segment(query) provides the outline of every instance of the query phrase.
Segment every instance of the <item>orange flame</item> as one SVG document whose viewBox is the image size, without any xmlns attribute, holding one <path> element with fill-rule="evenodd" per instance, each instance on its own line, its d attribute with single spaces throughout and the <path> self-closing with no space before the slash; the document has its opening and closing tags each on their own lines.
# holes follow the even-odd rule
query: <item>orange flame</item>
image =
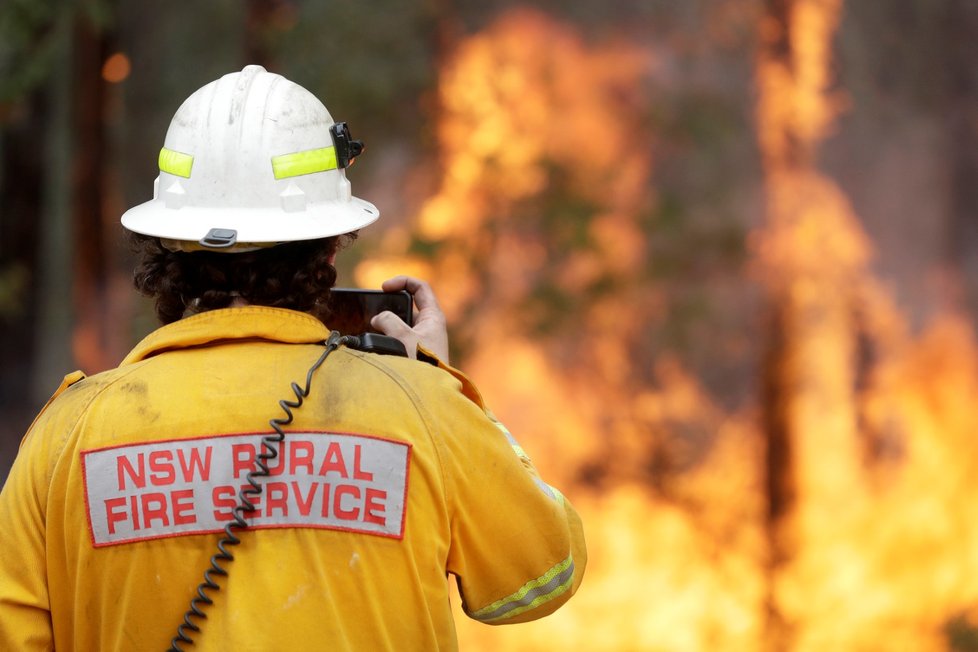
<svg viewBox="0 0 978 652">
<path fill-rule="evenodd" d="M 795 0 L 781 22 L 771 19 L 763 26 L 767 44 L 758 63 L 759 131 L 768 183 L 768 223 L 758 239 L 758 256 L 783 340 L 774 353 L 771 370 L 790 458 L 781 472 L 790 475 L 792 489 L 789 510 L 775 523 L 772 603 L 776 621 L 767 641 L 773 649 L 810 650 L 946 650 L 948 625 L 974 602 L 978 591 L 956 578 L 973 568 L 975 538 L 972 463 L 954 459 L 956 453 L 968 459 L 975 446 L 965 441 L 977 423 L 965 401 L 973 401 L 977 375 L 975 346 L 961 321 L 952 317 L 943 317 L 919 343 L 908 338 L 905 321 L 868 271 L 870 246 L 844 194 L 813 165 L 818 144 L 825 138 L 842 103 L 830 93 L 830 43 L 841 9 L 841 0 Z M 868 345 L 882 362 L 860 361 L 859 349 Z M 873 437 L 878 447 L 890 447 L 889 455 L 872 451 Z"/>
<path fill-rule="evenodd" d="M 641 216 L 656 202 L 650 187 L 654 139 L 642 130 L 637 108 L 645 102 L 643 82 L 657 64 L 653 49 L 620 43 L 588 44 L 571 29 L 533 11 L 515 10 L 461 44 L 442 72 L 439 141 L 444 177 L 415 220 L 416 237 L 435 255 L 415 255 L 407 227 L 387 232 L 380 255 L 356 268 L 357 283 L 370 287 L 405 267 L 433 280 L 452 323 L 462 325 L 471 349 L 464 365 L 549 479 L 562 488 L 583 514 L 591 560 L 581 592 L 566 606 L 541 622 L 491 629 L 458 617 L 460 643 L 467 650 L 942 650 L 957 630 L 967 636 L 978 593 L 970 579 L 978 563 L 978 487 L 973 434 L 978 428 L 978 348 L 962 320 L 946 315 L 917 341 L 895 303 L 869 271 L 873 249 L 843 191 L 816 167 L 817 151 L 846 102 L 831 86 L 831 41 L 841 15 L 842 0 L 793 0 L 759 24 L 763 47 L 757 62 L 758 128 L 766 182 L 766 224 L 753 235 L 754 269 L 768 294 L 773 318 L 767 367 L 771 391 L 740 413 L 723 411 L 681 364 L 661 353 L 650 369 L 642 366 L 646 319 L 663 309 L 658 291 L 635 278 L 650 251 Z M 539 311 L 560 322 L 560 310 L 548 313 L 531 299 L 542 291 L 567 303 L 566 324 L 539 323 Z M 786 493 L 780 498 L 771 477 L 781 475 Z M 784 460 L 771 456 L 776 444 L 791 452 Z M 664 480 L 659 468 L 680 469 Z M 595 286 L 611 290 L 580 296 Z"/>
<path fill-rule="evenodd" d="M 742 650 L 757 646 L 761 631 L 764 593 L 759 441 L 747 418 L 723 414 L 676 361 L 661 360 L 653 370 L 637 369 L 633 352 L 646 339 L 643 316 L 660 312 L 661 298 L 637 277 L 648 255 L 648 239 L 640 218 L 656 200 L 650 190 L 652 140 L 635 109 L 645 105 L 643 84 L 657 62 L 651 49 L 622 43 L 586 44 L 573 30 L 536 12 L 516 9 L 462 44 L 442 74 L 439 134 L 444 173 L 438 192 L 423 205 L 416 223 L 420 239 L 439 248 L 433 261 L 409 255 L 409 240 L 400 233 L 387 237 L 381 263 L 362 264 L 356 271 L 359 283 L 372 286 L 400 264 L 428 270 L 451 321 L 473 323 L 469 335 L 476 345 L 464 365 L 532 455 L 545 476 L 564 490 L 583 514 L 591 560 L 582 592 L 552 617 L 514 628 L 489 628 L 458 618 L 461 647 L 473 650 L 535 650 L 556 647 L 595 650 L 664 649 L 711 649 L 720 641 Z M 542 287 L 574 297 L 600 282 L 616 288 L 574 303 L 573 322 L 559 337 L 536 337 L 526 330 L 536 308 L 525 299 Z M 651 493 L 655 450 L 672 457 L 668 464 L 690 467 L 689 475 L 670 485 L 668 498 Z M 678 428 L 723 440 L 705 458 L 669 432 Z M 551 209 L 546 198 L 571 202 Z M 600 493 L 587 490 L 594 482 L 604 486 Z"/>
</svg>

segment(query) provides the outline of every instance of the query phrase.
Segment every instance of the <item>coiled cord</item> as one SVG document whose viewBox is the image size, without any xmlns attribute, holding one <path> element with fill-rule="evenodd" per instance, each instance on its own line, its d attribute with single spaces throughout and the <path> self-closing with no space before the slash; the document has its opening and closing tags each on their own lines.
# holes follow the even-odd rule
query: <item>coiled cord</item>
<svg viewBox="0 0 978 652">
<path fill-rule="evenodd" d="M 332 331 L 325 343 L 325 350 L 307 372 L 304 388 L 293 381 L 290 386 L 296 400 L 281 399 L 277 402 L 287 416 L 274 418 L 268 422 L 275 432 L 262 437 L 261 452 L 257 454 L 255 462 L 257 468 L 246 475 L 248 485 L 238 493 L 238 502 L 232 511 L 232 519 L 224 528 L 224 533 L 216 545 L 218 552 L 210 557 L 209 567 L 204 571 L 204 579 L 198 586 L 174 638 L 167 652 L 185 652 L 179 645 L 184 644 L 193 645 L 192 633 L 200 633 L 200 627 L 193 619 L 207 619 L 203 608 L 214 603 L 208 595 L 208 591 L 216 591 L 221 589 L 214 579 L 215 576 L 228 576 L 228 571 L 222 564 L 233 561 L 234 557 L 227 547 L 241 544 L 241 539 L 235 534 L 235 530 L 244 530 L 249 525 L 243 514 L 257 510 L 251 499 L 262 494 L 263 488 L 256 478 L 267 477 L 270 473 L 268 462 L 277 458 L 281 443 L 285 437 L 283 426 L 291 424 L 294 418 L 293 409 L 300 408 L 310 392 L 313 374 L 325 361 L 329 354 L 343 344 L 356 348 L 361 340 L 355 336 L 343 336 L 337 331 Z"/>
</svg>

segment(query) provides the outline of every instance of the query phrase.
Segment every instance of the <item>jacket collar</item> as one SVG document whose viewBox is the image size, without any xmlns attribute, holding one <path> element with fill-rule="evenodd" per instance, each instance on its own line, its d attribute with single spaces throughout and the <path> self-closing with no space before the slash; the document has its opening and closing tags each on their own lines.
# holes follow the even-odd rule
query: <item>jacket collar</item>
<svg viewBox="0 0 978 652">
<path fill-rule="evenodd" d="M 323 323 L 309 314 L 278 308 L 257 306 L 209 310 L 164 326 L 149 334 L 124 358 L 120 367 L 146 359 L 164 351 L 199 346 L 223 340 L 257 339 L 296 344 L 324 342 L 331 332 Z"/>
</svg>

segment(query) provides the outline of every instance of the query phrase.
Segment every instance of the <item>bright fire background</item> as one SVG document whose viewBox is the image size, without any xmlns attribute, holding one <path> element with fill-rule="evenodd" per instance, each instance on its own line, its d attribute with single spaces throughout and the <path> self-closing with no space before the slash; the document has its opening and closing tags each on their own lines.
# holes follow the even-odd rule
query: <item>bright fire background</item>
<svg viewBox="0 0 978 652">
<path fill-rule="evenodd" d="M 832 44 L 842 11 L 841 0 L 799 0 L 757 19 L 755 134 L 765 182 L 742 271 L 755 281 L 758 315 L 748 344 L 720 331 L 713 336 L 757 356 L 745 401 L 720 401 L 661 334 L 663 315 L 694 289 L 656 286 L 663 198 L 656 191 L 656 134 L 642 108 L 655 103 L 648 80 L 669 65 L 653 47 L 621 39 L 587 42 L 572 28 L 533 10 L 514 10 L 458 44 L 440 70 L 437 138 L 441 175 L 413 218 L 386 231 L 375 253 L 355 269 L 357 283 L 373 287 L 392 273 L 408 270 L 430 279 L 438 290 L 469 372 L 550 481 L 564 490 L 583 515 L 591 558 L 580 594 L 553 616 L 528 626 L 489 628 L 458 618 L 463 650 L 915 650 L 976 649 L 971 614 L 978 601 L 978 455 L 978 358 L 970 324 L 948 309 L 917 333 L 870 266 L 874 249 L 843 189 L 818 168 L 819 151 L 845 108 L 845 98 L 834 90 Z"/>
<path fill-rule="evenodd" d="M 974 323 L 955 302 L 955 287 L 942 295 L 928 279 L 944 262 L 923 223 L 949 223 L 950 208 L 918 197 L 946 197 L 949 172 L 937 170 L 954 148 L 933 145 L 941 98 L 926 97 L 899 122 L 898 80 L 904 75 L 941 80 L 962 72 L 926 69 L 944 45 L 934 34 L 976 34 L 978 15 L 965 1 L 743 0 L 536 3 L 559 11 L 499 7 L 525 3 L 430 1 L 413 14 L 392 2 L 359 15 L 354 3 L 281 0 L 194 4 L 189 22 L 172 6 L 163 22 L 125 0 L 88 6 L 119 7 L 120 41 L 104 52 L 102 114 L 80 116 L 106 132 L 77 139 L 77 165 L 69 167 L 56 146 L 30 144 L 29 153 L 45 149 L 45 179 L 54 205 L 81 194 L 71 215 L 88 237 L 90 270 L 73 270 L 72 352 L 52 347 L 60 330 L 39 340 L 46 366 L 64 374 L 67 358 L 90 373 L 116 364 L 131 343 L 125 325 L 137 311 L 122 260 L 95 266 L 116 243 L 94 233 L 93 223 L 114 234 L 125 202 L 120 179 L 138 176 L 142 202 L 158 144 L 148 107 L 171 107 L 174 84 L 192 81 L 167 54 L 172 47 L 199 59 L 202 75 L 225 62 L 196 50 L 212 16 L 248 13 L 226 32 L 251 31 L 249 54 L 324 95 L 328 106 L 356 126 L 356 106 L 335 107 L 347 94 L 373 105 L 392 132 L 422 133 L 407 145 L 361 134 L 371 147 L 351 174 L 356 193 L 380 204 L 385 217 L 341 257 L 343 284 L 376 287 L 392 274 L 409 272 L 431 280 L 450 320 L 454 360 L 470 375 L 549 481 L 562 490 L 582 514 L 589 550 L 588 569 L 579 593 L 555 614 L 535 623 L 490 628 L 457 615 L 462 650 L 630 652 L 978 651 L 978 352 Z M 419 57 L 414 47 L 437 53 L 437 98 L 421 98 L 424 109 L 387 106 L 382 86 L 396 86 L 380 60 Z M 43 282 L 0 270 L 0 327 L 14 286 Z M 85 146 L 100 137 L 108 146 L 97 179 Z M 381 12 L 395 17 L 370 29 L 337 27 Z M 70 239 L 48 236 L 48 260 L 64 260 Z M 5 105 L 0 97 L 0 118 L 14 125 L 30 104 Z M 938 269 L 939 283 L 966 285 L 960 269 Z M 874 63 L 852 53 L 864 42 L 885 50 Z M 64 115 L 51 143 L 66 142 L 76 130 Z M 61 73 L 60 91 L 99 89 Z M 592 20 L 617 8 L 645 21 Z M 328 83 L 308 84 L 326 67 L 340 71 Z M 972 29 L 955 30 L 955 16 L 972 16 Z M 908 198 L 913 198 L 918 227 L 908 228 Z M 854 86 L 875 74 L 881 80 L 871 91 Z M 356 41 L 347 58 L 323 56 Z M 68 106 L 54 93 L 49 114 Z M 938 3 L 957 12 L 921 11 Z"/>
</svg>

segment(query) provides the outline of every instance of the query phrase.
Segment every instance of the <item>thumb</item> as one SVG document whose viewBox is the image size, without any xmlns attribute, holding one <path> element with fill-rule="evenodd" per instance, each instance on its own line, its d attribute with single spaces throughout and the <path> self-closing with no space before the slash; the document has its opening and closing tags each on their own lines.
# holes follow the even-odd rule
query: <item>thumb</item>
<svg viewBox="0 0 978 652">
<path fill-rule="evenodd" d="M 419 337 L 407 324 L 391 311 L 385 311 L 378 314 L 371 319 L 371 326 L 385 335 L 393 337 L 403 343 L 408 353 L 409 357 L 415 358 Z"/>
</svg>

